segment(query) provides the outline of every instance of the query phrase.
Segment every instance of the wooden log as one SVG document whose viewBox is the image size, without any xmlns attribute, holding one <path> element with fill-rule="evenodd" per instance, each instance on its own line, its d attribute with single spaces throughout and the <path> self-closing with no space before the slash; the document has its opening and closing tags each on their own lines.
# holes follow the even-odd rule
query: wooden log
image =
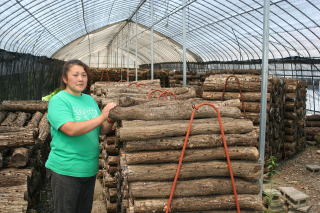
<svg viewBox="0 0 320 213">
<path fill-rule="evenodd" d="M 107 200 L 111 202 L 112 203 L 118 202 L 117 201 L 117 197 L 118 199 L 117 194 L 117 189 L 115 188 L 109 188 L 107 189 L 108 191 L 107 196 Z"/>
<path fill-rule="evenodd" d="M 320 127 L 320 121 L 307 121 L 306 124 L 307 127 Z"/>
<path fill-rule="evenodd" d="M 117 203 L 111 203 L 111 202 L 107 200 L 106 208 L 108 213 L 116 213 L 117 211 Z"/>
<path fill-rule="evenodd" d="M 26 212 L 28 203 L 24 198 L 25 193 L 27 190 L 27 177 L 31 175 L 31 169 L 15 169 L 11 168 L 9 169 L 2 169 L 0 172 L 0 199 L 1 197 L 0 204 L 0 211 L 4 213 L 19 212 Z"/>
<path fill-rule="evenodd" d="M 107 160 L 107 164 L 109 165 L 116 166 L 118 165 L 120 161 L 120 157 L 118 156 L 108 156 Z"/>
<path fill-rule="evenodd" d="M 29 150 L 26 148 L 17 148 L 15 149 L 14 149 L 13 153 L 10 158 L 9 165 L 10 167 L 14 167 L 18 168 L 25 167 L 27 165 L 29 158 Z"/>
<path fill-rule="evenodd" d="M 111 176 L 109 173 L 105 172 L 104 173 L 104 180 L 103 178 L 104 183 L 104 187 L 112 188 L 116 188 L 117 186 L 117 180 L 116 178 Z"/>
<path fill-rule="evenodd" d="M 216 196 L 204 197 L 199 197 L 177 198 L 173 199 L 171 207 L 171 211 L 193 211 L 214 210 L 235 209 L 236 207 L 233 195 L 220 195 Z M 134 213 L 148 212 L 152 212 L 157 213 L 163 212 L 167 203 L 167 199 L 147 199 L 143 200 L 134 200 Z M 238 196 L 238 200 L 241 208 L 248 209 L 257 210 L 262 211 L 263 207 L 262 202 L 257 195 L 242 194 Z"/>
<path fill-rule="evenodd" d="M 121 141 L 140 140 L 159 138 L 174 136 L 182 136 L 186 134 L 187 126 L 188 128 L 188 123 L 184 123 L 180 124 L 179 123 L 175 124 L 151 126 L 139 127 L 121 128 L 117 131 L 117 135 Z M 251 132 L 253 130 L 253 126 L 252 121 L 247 120 L 243 119 L 223 119 L 223 125 L 225 134 L 239 134 Z M 220 127 L 217 121 L 210 123 L 193 123 L 190 135 L 209 134 L 215 134 L 220 133 Z"/>
<path fill-rule="evenodd" d="M 20 112 L 18 112 L 17 117 L 13 123 L 12 125 L 15 126 L 19 127 L 23 127 L 26 122 L 30 117 L 31 116 L 30 113 Z"/>
<path fill-rule="evenodd" d="M 111 145 L 106 144 L 104 147 L 106 151 L 108 154 L 109 155 L 118 155 L 119 153 L 119 148 L 117 148 L 116 144 L 109 144 Z"/>
<path fill-rule="evenodd" d="M 320 115 L 319 114 L 315 114 L 313 115 L 307 115 L 306 118 L 307 121 L 320 121 Z"/>
<path fill-rule="evenodd" d="M 50 132 L 50 127 L 49 123 L 47 119 L 47 111 L 43 116 L 39 124 L 39 134 L 38 139 L 43 142 L 45 142 Z"/>
<path fill-rule="evenodd" d="M 3 110 L 12 111 L 45 111 L 47 110 L 48 102 L 32 100 L 26 100 L 28 101 L 22 100 L 18 101 L 3 101 L 1 105 L 1 109 Z"/>
<path fill-rule="evenodd" d="M 123 148 L 125 152 L 142 151 L 170 150 L 175 149 L 180 149 L 182 148 L 185 137 L 166 137 L 168 138 L 153 139 L 149 140 L 137 141 L 129 141 L 123 144 Z M 200 148 L 219 147 L 223 146 L 223 142 L 222 142 L 220 134 L 213 134 L 209 135 L 198 135 L 190 136 L 187 145 L 187 149 L 194 148 Z M 245 134 L 229 134 L 225 135 L 228 146 L 258 146 L 258 131 L 253 131 Z"/>
<path fill-rule="evenodd" d="M 43 113 L 42 113 L 38 111 L 39 112 L 34 113 L 30 121 L 28 122 L 27 127 L 28 128 L 38 128 L 39 123 L 43 115 Z"/>
<path fill-rule="evenodd" d="M 243 92 L 242 95 L 242 100 L 239 92 L 225 92 L 224 96 L 224 100 L 239 99 L 241 99 L 241 101 L 252 102 L 260 102 L 261 94 L 260 92 Z M 223 92 L 212 92 L 204 91 L 202 95 L 202 98 L 210 100 L 222 100 L 222 98 Z M 267 101 L 270 101 L 270 93 L 267 93 Z"/>
<path fill-rule="evenodd" d="M 189 119 L 193 109 L 191 105 L 185 104 L 183 105 L 177 104 L 173 105 L 158 107 L 143 107 L 143 105 L 139 105 L 130 107 L 116 107 L 110 111 L 109 117 L 113 119 L 118 120 L 178 120 Z M 208 106 L 204 106 L 199 109 L 195 115 L 195 118 L 206 118 L 217 117 L 217 112 Z M 221 116 L 226 117 L 237 118 L 241 118 L 241 113 L 239 109 L 234 107 L 224 107 L 219 109 Z"/>
<path fill-rule="evenodd" d="M 3 122 L 7 115 L 7 112 L 1 111 L 0 112 L 0 124 Z"/>
<path fill-rule="evenodd" d="M 315 135 L 320 134 L 320 127 L 305 127 L 305 133 L 308 135 Z"/>
<path fill-rule="evenodd" d="M 176 187 L 174 196 L 176 197 L 216 195 L 232 194 L 233 192 L 230 178 L 205 178 L 201 179 L 191 180 L 178 181 Z M 143 198 L 166 198 L 170 194 L 170 190 L 172 185 L 172 181 L 168 182 L 135 182 L 129 183 L 129 190 L 134 199 Z M 258 181 L 253 183 L 239 179 L 236 179 L 236 189 L 238 194 L 258 194 L 260 189 Z"/>
<path fill-rule="evenodd" d="M 17 114 L 12 112 L 10 112 L 6 115 L 8 116 L 2 121 L 1 126 L 12 126 L 12 125 L 14 121 L 17 117 Z"/>
<path fill-rule="evenodd" d="M 122 152 L 121 155 L 126 161 L 128 165 L 133 164 L 146 164 L 163 163 L 178 162 L 181 154 L 181 150 L 172 150 L 168 151 L 160 151 L 142 152 L 128 153 Z M 216 148 L 204 149 L 187 149 L 183 161 L 186 162 L 194 162 L 216 160 L 226 160 L 224 148 L 220 147 Z M 230 157 L 230 159 L 235 160 L 250 160 L 254 161 L 259 159 L 259 153 L 256 147 L 229 147 L 228 150 Z"/>
<path fill-rule="evenodd" d="M 246 112 L 250 112 L 259 113 L 260 111 L 260 103 L 258 102 L 243 102 L 243 108 L 241 104 L 241 110 Z M 270 105 L 268 102 L 267 107 L 267 112 L 270 111 Z"/>
<path fill-rule="evenodd" d="M 156 181 L 173 180 L 176 172 L 177 163 L 172 163 L 168 164 L 142 165 L 129 165 L 122 168 L 122 174 L 127 177 L 129 182 L 136 181 Z M 226 162 L 222 161 L 212 161 L 208 162 L 201 162 L 183 163 L 180 175 L 179 180 L 182 180 L 188 178 L 213 177 L 229 177 L 229 173 Z M 232 161 L 231 166 L 232 164 L 233 173 L 235 177 L 239 177 L 251 180 L 259 179 L 261 172 L 261 167 L 259 163 L 239 161 Z"/>
<path fill-rule="evenodd" d="M 34 138 L 37 136 L 37 129 L 18 128 L 12 127 L 6 127 L 8 128 L 1 127 L 0 130 L 0 147 L 11 147 L 22 146 L 33 145 L 35 142 Z"/>
</svg>

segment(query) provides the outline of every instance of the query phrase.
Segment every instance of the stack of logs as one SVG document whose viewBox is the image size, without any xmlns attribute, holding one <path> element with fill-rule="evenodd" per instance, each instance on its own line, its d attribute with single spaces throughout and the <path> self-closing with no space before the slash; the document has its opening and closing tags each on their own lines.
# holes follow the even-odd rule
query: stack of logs
<svg viewBox="0 0 320 213">
<path fill-rule="evenodd" d="M 177 96 L 168 96 L 169 99 L 179 99 L 196 98 L 196 92 L 194 88 L 160 88 L 160 80 L 146 80 L 131 83 L 127 82 L 97 82 L 91 86 L 91 94 L 102 108 L 108 103 L 113 102 L 122 107 L 126 107 L 128 113 L 130 113 L 130 106 L 133 106 L 151 101 L 159 97 L 160 91 L 169 91 L 168 95 L 174 94 Z M 120 201 L 121 197 L 118 193 L 120 190 L 119 174 L 118 167 L 119 169 L 119 148 L 121 144 L 115 136 L 111 134 L 107 136 L 100 136 L 100 142 L 102 151 L 100 157 L 100 165 L 101 171 L 99 172 L 101 181 L 104 188 L 107 205 L 107 212 L 116 212 L 119 208 Z M 155 92 L 151 94 L 152 90 Z M 117 122 L 115 126 L 119 124 Z M 164 97 L 160 99 L 166 98 Z"/>
<path fill-rule="evenodd" d="M 202 86 L 203 83 L 206 77 L 206 73 L 188 72 L 186 76 L 187 84 L 189 86 Z M 182 87 L 183 85 L 183 73 L 180 71 L 170 71 L 169 74 L 169 79 L 170 87 Z"/>
<path fill-rule="evenodd" d="M 285 110 L 285 140 L 283 149 L 284 153 L 284 158 L 287 158 L 304 149 L 306 145 L 305 130 L 306 102 L 306 89 L 307 85 L 306 82 L 300 80 L 294 79 L 285 78 L 286 89 L 286 93 L 285 97 L 286 101 Z"/>
<path fill-rule="evenodd" d="M 290 156 L 303 148 L 304 143 L 303 138 L 304 131 L 305 99 L 306 91 L 303 82 L 292 79 L 284 79 L 273 76 L 269 76 L 268 81 L 267 106 L 266 150 L 266 159 L 271 155 L 281 158 L 286 158 Z M 241 108 L 243 116 L 253 121 L 254 125 L 258 126 L 260 121 L 260 109 L 261 85 L 260 70 L 221 70 L 217 71 L 211 71 L 211 75 L 204 81 L 203 90 L 202 98 L 210 100 L 228 100 L 238 98 L 241 100 Z"/>
<path fill-rule="evenodd" d="M 0 106 L 0 176 L 1 180 L 0 189 L 0 195 L 1 199 L 0 206 L 1 212 L 19 212 L 26 211 L 28 206 L 31 207 L 36 204 L 36 200 L 39 192 L 38 188 L 43 177 L 38 168 L 42 166 L 46 154 L 41 152 L 41 146 L 48 138 L 50 131 L 50 127 L 47 121 L 46 115 L 47 103 L 38 101 L 3 101 Z"/>
<path fill-rule="evenodd" d="M 313 114 L 315 115 L 310 115 L 306 116 L 306 125 L 305 129 L 306 139 L 308 143 L 308 144 L 313 145 L 317 144 L 315 136 L 320 136 L 320 115 L 318 114 Z"/>
<path fill-rule="evenodd" d="M 91 85 L 98 81 L 105 81 L 112 82 L 127 81 L 129 80 L 130 82 L 135 81 L 135 76 L 136 70 L 131 68 L 130 69 L 124 68 L 91 68 L 90 71 L 90 80 L 89 85 Z M 169 71 L 165 70 L 155 70 L 154 73 L 154 78 L 156 79 L 160 79 L 161 85 L 163 87 L 167 87 L 169 86 L 169 82 L 168 78 L 169 74 Z M 151 79 L 151 74 L 150 70 L 144 69 L 138 69 L 137 72 L 138 76 L 138 80 L 144 80 Z"/>
<path fill-rule="evenodd" d="M 122 212 L 163 212 L 166 208 L 167 202 L 181 152 L 193 105 L 203 103 L 203 99 L 191 99 L 187 100 L 155 100 L 139 105 L 128 107 L 117 107 L 110 111 L 110 118 L 121 122 L 121 127 L 117 129 L 117 136 L 121 145 L 120 152 L 120 172 L 115 181 L 121 186 L 117 193 L 122 199 L 121 208 Z M 235 202 L 223 147 L 216 113 L 207 105 L 198 110 L 193 123 L 180 175 L 175 192 L 171 208 L 175 212 L 197 212 L 201 211 L 220 212 L 235 212 Z M 258 198 L 259 186 L 258 179 L 260 175 L 261 167 L 258 163 L 257 132 L 254 128 L 252 121 L 241 118 L 241 113 L 239 109 L 240 100 L 233 100 L 224 102 L 214 102 L 220 109 L 234 176 L 238 194 L 241 212 L 262 212 L 262 201 Z"/>
</svg>

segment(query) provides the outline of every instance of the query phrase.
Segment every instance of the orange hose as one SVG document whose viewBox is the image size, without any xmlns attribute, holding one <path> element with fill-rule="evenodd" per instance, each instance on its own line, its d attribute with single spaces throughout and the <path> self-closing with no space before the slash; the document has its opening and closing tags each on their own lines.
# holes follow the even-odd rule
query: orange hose
<svg viewBox="0 0 320 213">
<path fill-rule="evenodd" d="M 205 105 L 211 106 L 217 113 L 217 116 L 220 128 L 221 136 L 222 142 L 223 140 L 224 149 L 227 161 L 228 168 L 231 179 L 231 182 L 235 200 L 237 211 L 237 213 L 241 213 L 240 211 L 240 207 L 237 193 L 232 169 L 231 164 L 228 148 L 226 140 L 224 133 L 224 129 L 223 126 L 219 109 L 213 104 L 207 103 L 203 103 L 194 107 L 194 108 L 191 115 L 188 128 L 184 142 L 178 165 L 172 186 L 170 191 L 170 195 L 167 204 L 166 213 L 170 213 L 168 212 L 171 211 L 171 204 L 176 186 L 180 173 L 185 151 L 187 146 L 188 139 L 191 131 L 192 125 L 196 111 L 201 107 Z"/>
</svg>

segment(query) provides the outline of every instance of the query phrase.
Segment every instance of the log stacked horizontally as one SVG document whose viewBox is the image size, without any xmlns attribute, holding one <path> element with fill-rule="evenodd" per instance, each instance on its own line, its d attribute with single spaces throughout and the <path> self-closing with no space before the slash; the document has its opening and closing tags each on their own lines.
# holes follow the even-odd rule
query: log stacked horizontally
<svg viewBox="0 0 320 213">
<path fill-rule="evenodd" d="M 202 86 L 203 83 L 207 75 L 205 72 L 201 73 L 193 72 L 188 72 L 186 76 L 186 82 L 188 86 Z M 170 71 L 169 74 L 169 79 L 170 87 L 182 87 L 183 85 L 183 72 L 181 71 Z"/>
<path fill-rule="evenodd" d="M 157 100 L 130 107 L 117 107 L 110 111 L 110 117 L 117 120 L 121 120 L 121 127 L 117 129 L 117 138 L 122 145 L 120 151 L 120 171 L 117 182 L 121 182 L 121 187 L 118 193 L 122 198 L 121 208 L 122 212 L 161 212 L 165 210 L 176 170 L 193 105 L 203 102 L 203 99 L 191 99 L 187 100 Z M 177 187 L 173 198 L 172 211 L 177 212 L 221 211 L 222 212 L 235 211 L 235 203 L 220 133 L 220 129 L 217 120 L 217 113 L 207 106 L 200 108 L 194 120 Z M 238 108 L 240 101 L 217 102 L 213 103 L 220 108 L 234 175 L 235 177 L 240 206 L 243 212 L 249 211 L 262 212 L 262 203 L 258 196 L 259 188 L 258 179 L 261 174 L 261 167 L 258 161 L 257 139 L 258 135 L 251 120 L 241 118 L 241 112 Z"/>
<path fill-rule="evenodd" d="M 319 114 L 316 114 L 312 115 L 307 115 L 306 118 L 306 125 L 305 129 L 306 139 L 307 143 L 311 145 L 317 144 L 316 138 L 315 137 L 320 135 L 320 116 Z"/>
</svg>

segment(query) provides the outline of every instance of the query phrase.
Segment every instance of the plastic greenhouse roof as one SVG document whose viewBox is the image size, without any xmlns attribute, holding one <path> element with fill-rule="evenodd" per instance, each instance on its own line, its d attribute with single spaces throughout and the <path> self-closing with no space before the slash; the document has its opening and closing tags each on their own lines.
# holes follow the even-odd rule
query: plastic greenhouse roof
<svg viewBox="0 0 320 213">
<path fill-rule="evenodd" d="M 133 65 L 135 59 L 136 39 L 137 37 L 138 64 L 150 63 L 151 54 L 150 47 L 151 38 L 150 31 L 152 25 L 154 29 L 154 63 L 162 62 L 181 61 L 182 45 L 182 10 L 184 6 L 182 0 L 135 0 L 126 1 L 122 0 L 10 0 L 0 0 L 0 48 L 10 51 L 50 57 L 65 60 L 75 58 L 80 58 L 94 66 L 116 63 Z M 262 59 L 263 8 L 263 0 L 186 0 L 187 61 L 221 61 Z M 272 0 L 270 8 L 270 38 L 269 59 L 283 58 L 295 56 L 316 58 L 320 57 L 320 0 Z M 154 20 L 152 23 L 151 6 L 152 1 L 154 10 Z"/>
</svg>

